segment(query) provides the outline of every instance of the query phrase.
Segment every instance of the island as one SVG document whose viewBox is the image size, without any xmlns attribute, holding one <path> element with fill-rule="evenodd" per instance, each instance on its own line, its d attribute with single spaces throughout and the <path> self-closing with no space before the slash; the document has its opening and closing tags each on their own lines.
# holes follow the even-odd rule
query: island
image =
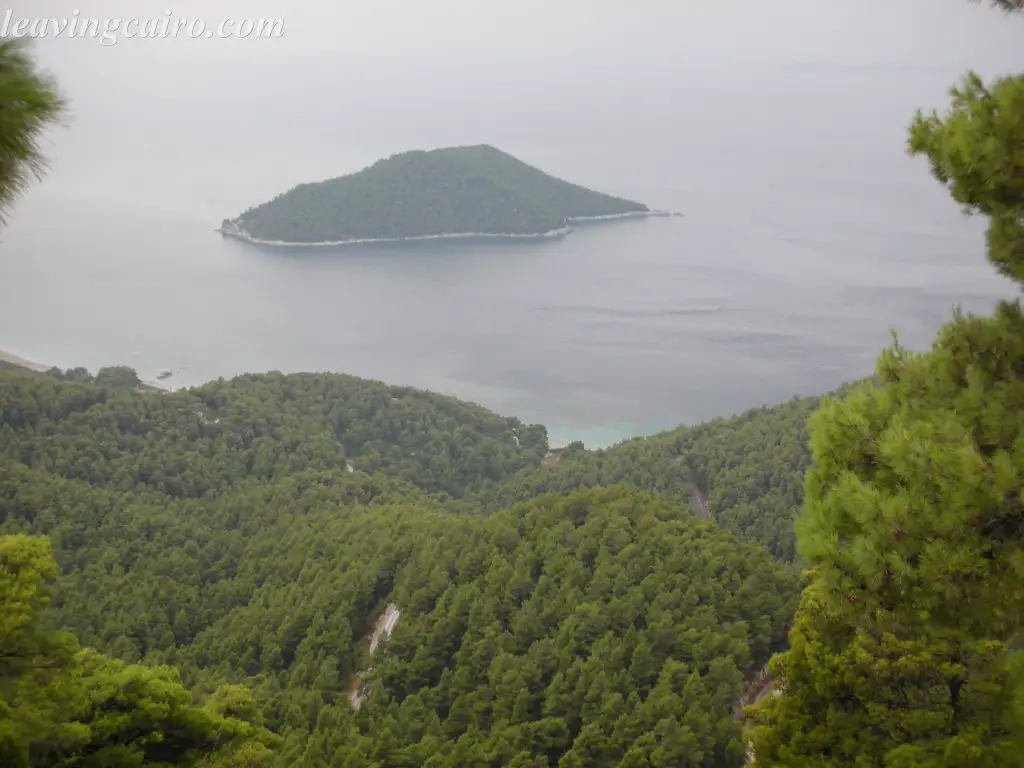
<svg viewBox="0 0 1024 768">
<path fill-rule="evenodd" d="M 558 238 L 571 231 L 570 224 L 579 221 L 673 215 L 630 200 L 596 192 L 549 175 L 490 145 L 478 145 L 403 152 L 379 161 L 356 173 L 319 182 L 302 184 L 232 219 L 224 219 L 219 231 L 224 235 L 259 244 L 277 246 L 331 246 L 361 243 L 450 238 Z"/>
</svg>

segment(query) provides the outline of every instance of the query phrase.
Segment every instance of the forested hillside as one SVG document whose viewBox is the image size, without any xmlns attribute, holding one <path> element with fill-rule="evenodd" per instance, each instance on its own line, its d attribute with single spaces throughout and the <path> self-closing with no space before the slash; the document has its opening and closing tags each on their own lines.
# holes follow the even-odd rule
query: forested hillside
<svg viewBox="0 0 1024 768">
<path fill-rule="evenodd" d="M 75 634 L 81 643 L 126 662 L 177 666 L 195 697 L 211 696 L 228 683 L 251 691 L 269 729 L 282 739 L 270 761 L 279 766 L 388 765 L 740 765 L 746 747 L 731 711 L 744 686 L 784 639 L 799 590 L 796 569 L 697 516 L 686 493 L 696 483 L 726 512 L 744 510 L 759 488 L 776 493 L 780 521 L 803 460 L 802 425 L 810 403 L 800 401 L 594 453 L 571 451 L 557 465 L 542 465 L 546 431 L 450 398 L 335 375 L 247 376 L 174 393 L 134 388 L 119 368 L 99 374 L 0 372 L 0 534 L 48 535 L 60 570 L 49 620 Z M 402 609 L 395 633 L 362 682 L 370 698 L 354 712 L 345 694 L 369 661 L 364 637 L 389 602 Z M 779 446 L 788 446 L 797 465 L 785 475 Z M 749 459 L 778 462 L 743 470 L 744 439 Z M 756 540 L 758 529 L 735 524 L 736 532 Z"/>
<path fill-rule="evenodd" d="M 295 243 L 331 242 L 369 238 L 404 238 L 456 233 L 512 234 L 539 234 L 565 227 L 567 218 L 646 212 L 646 205 L 592 191 L 551 176 L 493 147 L 480 145 L 398 153 L 352 175 L 301 185 L 224 223 L 224 229 L 262 240 Z"/>
<path fill-rule="evenodd" d="M 57 570 L 45 538 L 16 535 L 0 536 L 0 699 L 0 766 L 102 766 L 112 768 L 139 766 L 240 766 L 266 764 L 282 741 L 261 725 L 262 716 L 249 690 L 240 685 L 221 685 L 198 706 L 173 668 L 130 665 L 80 646 L 71 634 L 50 628 L 46 612 Z"/>
<path fill-rule="evenodd" d="M 174 498 L 200 498 L 242 483 L 261 483 L 307 469 L 343 469 L 349 466 L 370 472 L 380 469 L 429 491 L 457 495 L 503 478 L 525 467 L 538 465 L 547 448 L 546 429 L 499 417 L 480 407 L 445 396 L 334 374 L 250 375 L 173 393 L 125 388 L 102 370 L 94 381 L 81 371 L 62 384 L 56 377 L 14 372 L 0 374 L 0 454 L 65 478 L 82 480 L 120 490 L 150 489 Z"/>
<path fill-rule="evenodd" d="M 391 598 L 407 610 L 373 679 L 376 687 L 366 707 L 353 717 L 345 703 L 324 710 L 298 765 L 617 765 L 740 765 L 746 748 L 731 709 L 746 680 L 782 641 L 797 591 L 796 575 L 760 550 L 710 528 L 668 502 L 626 487 L 579 492 L 566 498 L 547 496 L 471 524 L 450 525 L 397 571 Z M 344 562 L 344 547 L 337 547 L 337 562 Z"/>
<path fill-rule="evenodd" d="M 626 483 L 667 495 L 680 504 L 698 510 L 693 497 L 695 489 L 706 498 L 709 513 L 718 526 L 759 542 L 781 559 L 794 560 L 795 553 L 792 521 L 803 499 L 803 474 L 809 462 L 806 421 L 819 403 L 819 398 L 798 398 L 778 406 L 753 409 L 733 418 L 718 419 L 693 427 L 685 427 L 644 438 L 636 438 L 606 450 L 586 451 L 576 445 L 560 453 L 557 461 L 522 471 L 503 482 L 471 496 L 472 503 L 491 510 L 546 492 L 568 492 L 576 488 Z"/>
</svg>

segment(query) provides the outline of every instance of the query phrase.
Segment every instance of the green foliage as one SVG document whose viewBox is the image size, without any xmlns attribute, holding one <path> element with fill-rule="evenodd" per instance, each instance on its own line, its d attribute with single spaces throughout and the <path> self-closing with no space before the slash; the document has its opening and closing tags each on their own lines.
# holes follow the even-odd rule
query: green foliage
<svg viewBox="0 0 1024 768">
<path fill-rule="evenodd" d="M 454 517 L 414 492 L 354 473 L 304 477 L 279 486 L 247 490 L 200 506 L 172 501 L 164 513 L 76 481 L 50 481 L 29 469 L 4 471 L 19 492 L 17 514 L 6 504 L 7 528 L 29 525 L 52 533 L 68 574 L 59 590 L 58 618 L 69 627 L 93 627 L 87 637 L 113 652 L 178 664 L 198 691 L 213 691 L 226 680 L 250 683 L 268 710 L 268 725 L 287 735 L 302 758 L 283 750 L 279 765 L 333 765 L 341 748 L 357 766 L 389 747 L 426 759 L 462 743 L 469 765 L 483 754 L 506 755 L 503 740 L 532 760 L 556 753 L 622 755 L 637 734 L 656 727 L 688 734 L 689 745 L 728 763 L 743 750 L 730 710 L 744 679 L 781 644 L 797 591 L 796 575 L 753 545 L 742 545 L 659 498 L 623 488 L 582 492 L 570 498 L 545 497 L 486 518 Z M 382 605 L 393 600 L 404 611 L 388 650 L 369 681 L 371 699 L 358 714 L 350 712 L 344 693 L 349 680 L 367 663 L 364 637 Z M 235 716 L 249 712 L 223 692 L 213 698 Z M 635 754 L 649 755 L 664 747 L 658 731 Z M 616 735 L 592 744 L 593 734 L 619 723 Z M 614 693 L 621 703 L 605 711 L 599 691 Z M 39 512 L 48 507 L 68 510 L 55 519 Z M 435 720 L 441 725 L 432 736 L 422 728 Z M 469 737 L 458 723 L 476 725 Z"/>
<path fill-rule="evenodd" d="M 1008 12 L 1024 10 L 1024 0 L 991 0 L 991 4 L 996 7 Z M 972 0 L 976 2 L 980 2 L 980 0 Z"/>
<path fill-rule="evenodd" d="M 568 497 L 545 496 L 495 515 L 434 527 L 394 570 L 394 587 L 380 599 L 397 603 L 404 610 L 384 656 L 365 683 L 373 693 L 357 714 L 338 701 L 320 710 L 298 766 L 385 765 L 581 765 L 737 765 L 746 750 L 731 709 L 744 681 L 782 640 L 798 587 L 794 574 L 753 545 L 741 544 L 660 498 L 625 487 L 580 491 Z M 335 579 L 326 575 L 347 559 L 345 539 L 333 535 L 324 550 L 323 577 L 301 579 L 279 604 L 309 602 L 308 594 Z M 250 625 L 263 626 L 271 608 L 257 608 Z M 303 663 L 312 678 L 317 668 L 310 658 Z"/>
<path fill-rule="evenodd" d="M 3 531 L 48 535 L 66 576 L 57 586 L 57 614 L 61 624 L 74 632 L 84 642 L 126 660 L 178 663 L 173 647 L 192 643 L 201 632 L 234 609 L 247 604 L 261 584 L 297 579 L 309 548 L 313 553 L 323 545 L 310 537 L 324 525 L 352 519 L 384 531 L 384 522 L 376 517 L 376 509 L 383 504 L 403 505 L 408 514 L 427 518 L 437 504 L 399 481 L 345 472 L 299 474 L 274 485 L 261 486 L 203 501 L 169 499 L 150 492 L 126 493 L 59 478 L 12 463 L 0 462 L 0 517 Z M 368 569 L 374 564 L 368 549 L 359 559 Z M 351 543 L 362 541 L 362 533 L 345 530 Z M 252 628 L 253 640 L 259 642 L 264 628 Z"/>
<path fill-rule="evenodd" d="M 795 559 L 793 519 L 803 500 L 803 474 L 811 459 L 807 443 L 807 420 L 818 404 L 818 398 L 798 398 L 778 406 L 753 409 L 730 419 L 718 419 L 692 427 L 683 427 L 647 438 L 634 439 L 602 451 L 563 451 L 558 461 L 526 470 L 470 496 L 468 510 L 477 505 L 493 510 L 549 492 L 567 493 L 579 488 L 625 483 L 670 496 L 681 505 L 692 506 L 694 488 L 705 495 L 715 524 L 741 537 L 758 541 L 783 561 Z"/>
<path fill-rule="evenodd" d="M 208 707 L 195 707 L 174 671 L 168 668 L 149 669 L 108 659 L 89 649 L 79 649 L 71 635 L 44 630 L 42 609 L 46 606 L 56 569 L 45 540 L 23 536 L 0 537 L 0 762 L 5 766 L 31 768 L 78 766 L 132 768 L 139 766 L 261 765 L 270 757 L 275 738 L 258 724 L 259 712 L 242 690 L 228 690 L 213 699 Z M 246 700 L 248 707 L 234 706 L 231 711 L 222 704 L 229 697 L 236 702 Z M 250 719 L 237 719 L 236 712 Z"/>
<path fill-rule="evenodd" d="M 930 352 L 915 355 L 896 346 L 882 353 L 878 366 L 879 387 L 863 386 L 842 399 L 831 399 L 811 418 L 813 463 L 807 474 L 805 506 L 797 523 L 799 550 L 815 569 L 790 639 L 791 650 L 771 663 L 782 696 L 757 706 L 754 742 L 758 764 L 781 766 L 1018 766 L 1023 734 L 1015 710 L 1024 691 L 1018 665 L 1004 645 L 1020 631 L 1024 605 L 1024 452 L 1024 316 L 1018 303 L 1003 303 L 992 318 L 957 315 L 939 334 Z"/>
<path fill-rule="evenodd" d="M 492 147 L 481 145 L 402 153 L 380 161 L 358 173 L 318 183 L 304 184 L 239 216 L 234 222 L 254 238 L 292 242 L 319 242 L 366 238 L 394 238 L 455 233 L 529 234 L 547 232 L 564 226 L 567 217 L 596 216 L 648 210 L 641 204 L 591 191 L 548 175 Z"/>
<path fill-rule="evenodd" d="M 863 388 L 844 400 L 829 402 L 813 420 L 813 466 L 807 475 L 807 502 L 798 524 L 802 554 L 819 569 L 819 577 L 836 610 L 871 614 L 878 609 L 896 614 L 900 622 L 914 624 L 922 619 L 946 629 L 1005 640 L 1020 628 L 1024 610 L 1024 370 L 1024 317 L 1018 303 L 1003 303 L 992 318 L 959 316 L 941 331 L 930 352 L 915 355 L 895 346 L 881 355 L 877 376 L 888 383 L 879 389 Z"/>
<path fill-rule="evenodd" d="M 791 649 L 770 663 L 779 693 L 755 706 L 753 744 L 757 765 L 798 767 L 853 766 L 963 768 L 970 766 L 1019 766 L 1024 737 L 1020 716 L 1024 693 L 1024 661 L 1005 644 L 1018 638 L 1024 612 L 1024 318 L 1019 302 L 998 304 L 993 318 L 956 315 L 925 354 L 912 354 L 896 345 L 882 353 L 877 368 L 878 387 L 861 386 L 842 399 L 830 399 L 812 418 L 812 465 L 806 476 L 805 504 L 797 525 L 799 551 L 814 567 L 790 639 Z M 973 73 L 952 94 L 952 108 L 945 117 L 917 115 L 910 129 L 909 150 L 930 157 L 933 174 L 967 211 L 989 217 L 988 258 L 1002 274 L 1024 283 L 1024 76 L 999 79 L 988 87 Z M 994 2 L 1006 10 L 1021 10 L 1018 0 Z"/>
<path fill-rule="evenodd" d="M 92 382 L 96 379 L 88 370 L 82 367 L 78 367 L 73 369 L 62 370 L 56 367 L 51 367 L 46 374 L 60 381 L 71 381 Z"/>
<path fill-rule="evenodd" d="M 625 482 L 669 496 L 689 506 L 695 486 L 705 494 L 717 525 L 760 542 L 784 560 L 795 556 L 792 520 L 803 499 L 802 474 L 809 462 L 805 422 L 819 401 L 810 397 L 624 443 L 607 450 L 564 452 L 558 464 L 540 465 L 548 446 L 546 428 L 496 416 L 481 408 L 439 395 L 332 374 L 312 374 L 244 376 L 174 393 L 116 391 L 88 385 L 88 371 L 69 371 L 59 377 L 73 383 L 61 386 L 48 377 L 0 373 L 0 454 L 37 468 L 121 490 L 147 488 L 174 498 L 200 498 L 239 484 L 273 481 L 307 469 L 340 469 L 350 464 L 359 471 L 388 473 L 433 493 L 465 498 L 464 512 L 494 511 L 541 494 Z"/>
<path fill-rule="evenodd" d="M 989 218 L 988 241 L 988 258 L 1001 273 L 1020 283 L 1024 281 L 1024 75 L 1001 78 L 986 86 L 978 75 L 970 73 L 960 86 L 951 90 L 952 106 L 945 116 L 918 114 L 911 127 L 908 148 L 913 155 L 924 154 L 930 159 L 933 174 L 968 213 L 980 213 Z"/>
<path fill-rule="evenodd" d="M 46 163 L 39 146 L 40 139 L 45 129 L 59 119 L 65 106 L 52 80 L 39 71 L 28 53 L 28 38 L 0 38 L 0 147 L 0 222 L 13 203 L 25 190 L 33 178 L 41 178 L 46 168 Z"/>
<path fill-rule="evenodd" d="M 139 387 L 141 383 L 135 370 L 126 366 L 118 366 L 114 367 L 107 367 L 99 369 L 95 378 L 95 383 L 100 386 L 112 388 L 133 389 Z"/>
<path fill-rule="evenodd" d="M 636 458 L 641 482 L 673 492 L 677 501 L 623 487 L 579 491 L 566 498 L 538 494 L 544 481 L 527 482 L 547 450 L 546 432 L 456 401 L 344 377 L 251 376 L 176 393 L 109 388 L 84 376 L 37 376 L 0 374 L 0 531 L 48 535 L 65 576 L 57 583 L 51 619 L 99 650 L 131 664 L 175 665 L 212 714 L 252 721 L 257 702 L 282 740 L 275 766 L 456 764 L 735 765 L 745 748 L 731 709 L 745 682 L 781 646 L 799 589 L 792 569 L 693 516 L 686 490 L 695 467 L 717 480 L 719 462 L 733 466 L 771 422 L 792 430 L 797 455 L 806 404 L 797 403 L 651 441 L 647 454 L 641 440 L 601 454 L 568 452 L 564 467 L 600 456 L 608 483 Z M 403 612 L 391 641 L 370 663 L 366 637 L 385 605 L 394 602 Z M 515 496 L 501 485 L 512 476 L 528 502 L 480 516 L 479 500 Z M 509 464 L 490 481 L 479 451 L 492 444 Z M 370 695 L 358 713 L 347 702 L 353 684 Z M 462 468 L 433 473 L 430 462 L 447 455 Z M 247 458 L 255 437 L 264 438 L 265 464 Z M 562 481 L 567 492 L 589 480 L 573 469 Z M 719 445 L 711 461 L 698 461 L 701 446 Z M 433 494 L 441 478 L 459 501 Z M 149 706 L 142 700 L 125 709 L 125 717 Z M 430 447 L 425 457 L 412 456 L 411 446 Z"/>
<path fill-rule="evenodd" d="M 174 392 L 125 390 L 123 378 L 100 377 L 94 382 L 72 370 L 62 378 L 74 380 L 63 384 L 51 377 L 0 371 L 0 454 L 69 479 L 83 479 L 121 491 L 146 487 L 174 498 L 200 498 L 242 484 L 266 482 L 309 469 L 343 469 L 349 466 L 371 473 L 379 470 L 416 484 L 429 492 L 459 495 L 497 481 L 525 467 L 538 465 L 547 443 L 536 439 L 517 446 L 519 433 L 535 433 L 516 419 L 505 419 L 479 407 L 448 397 L 335 374 L 253 375 L 212 382 L 194 390 Z"/>
<path fill-rule="evenodd" d="M 0 595 L 3 599 L 0 605 L 0 680 L 16 679 L 36 669 L 57 665 L 71 657 L 73 646 L 68 637 L 61 633 L 42 630 L 39 626 L 40 615 L 50 601 L 50 587 L 57 574 L 57 567 L 53 560 L 47 540 L 25 536 L 0 536 Z M 40 665 L 40 659 L 44 659 L 49 663 Z"/>
<path fill-rule="evenodd" d="M 752 741 L 756 764 L 792 768 L 840 768 L 844 766 L 884 766 L 888 768 L 970 768 L 980 766 L 1015 768 L 1020 765 L 1018 745 L 1013 737 L 1012 686 L 1004 645 L 990 641 L 952 641 L 912 633 L 857 629 L 831 613 L 810 588 L 804 597 L 790 640 L 790 650 L 773 658 L 770 667 L 779 695 L 768 695 L 753 710 L 756 726 Z"/>
</svg>

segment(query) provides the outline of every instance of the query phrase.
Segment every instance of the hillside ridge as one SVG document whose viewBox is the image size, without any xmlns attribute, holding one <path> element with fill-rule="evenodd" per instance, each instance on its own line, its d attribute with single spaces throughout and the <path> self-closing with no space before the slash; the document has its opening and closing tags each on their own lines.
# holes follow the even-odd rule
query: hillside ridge
<svg viewBox="0 0 1024 768">
<path fill-rule="evenodd" d="M 174 667 L 200 702 L 226 685 L 251 696 L 270 733 L 285 740 L 269 768 L 329 768 L 334 765 L 515 765 L 680 762 L 681 733 L 723 765 L 738 764 L 747 749 L 742 724 L 734 719 L 735 704 L 772 654 L 783 647 L 799 593 L 798 569 L 790 560 L 792 518 L 805 456 L 803 426 L 812 401 L 796 401 L 595 451 L 567 450 L 555 465 L 542 463 L 549 449 L 546 430 L 450 397 L 339 374 L 249 374 L 163 394 L 139 390 L 129 368 L 115 373 L 0 371 L 0 535 L 47 537 L 61 573 L 48 619 L 114 660 Z M 714 511 L 714 521 L 700 520 L 690 501 L 698 487 Z"/>
</svg>

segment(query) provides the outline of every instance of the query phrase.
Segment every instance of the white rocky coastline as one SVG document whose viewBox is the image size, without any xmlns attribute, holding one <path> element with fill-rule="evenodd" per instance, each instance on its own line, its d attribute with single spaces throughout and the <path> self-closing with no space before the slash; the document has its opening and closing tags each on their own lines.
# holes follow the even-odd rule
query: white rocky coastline
<svg viewBox="0 0 1024 768">
<path fill-rule="evenodd" d="M 372 244 L 378 244 L 478 238 L 514 240 L 541 240 L 556 239 L 564 237 L 573 231 L 570 223 L 596 222 L 635 218 L 683 216 L 682 214 L 656 210 L 647 210 L 597 216 L 568 217 L 563 227 L 545 232 L 533 233 L 484 233 L 480 232 L 448 233 L 392 238 L 357 238 L 335 241 L 301 242 L 265 239 L 254 237 L 241 226 L 237 220 L 226 221 L 216 231 L 223 235 L 257 245 L 291 248 L 320 248 Z"/>
<path fill-rule="evenodd" d="M 665 217 L 682 217 L 684 214 L 663 210 L 647 210 L 643 211 L 631 211 L 622 213 L 605 215 L 569 217 L 566 221 L 575 223 L 595 221 L 595 222 L 634 218 Z"/>
</svg>

